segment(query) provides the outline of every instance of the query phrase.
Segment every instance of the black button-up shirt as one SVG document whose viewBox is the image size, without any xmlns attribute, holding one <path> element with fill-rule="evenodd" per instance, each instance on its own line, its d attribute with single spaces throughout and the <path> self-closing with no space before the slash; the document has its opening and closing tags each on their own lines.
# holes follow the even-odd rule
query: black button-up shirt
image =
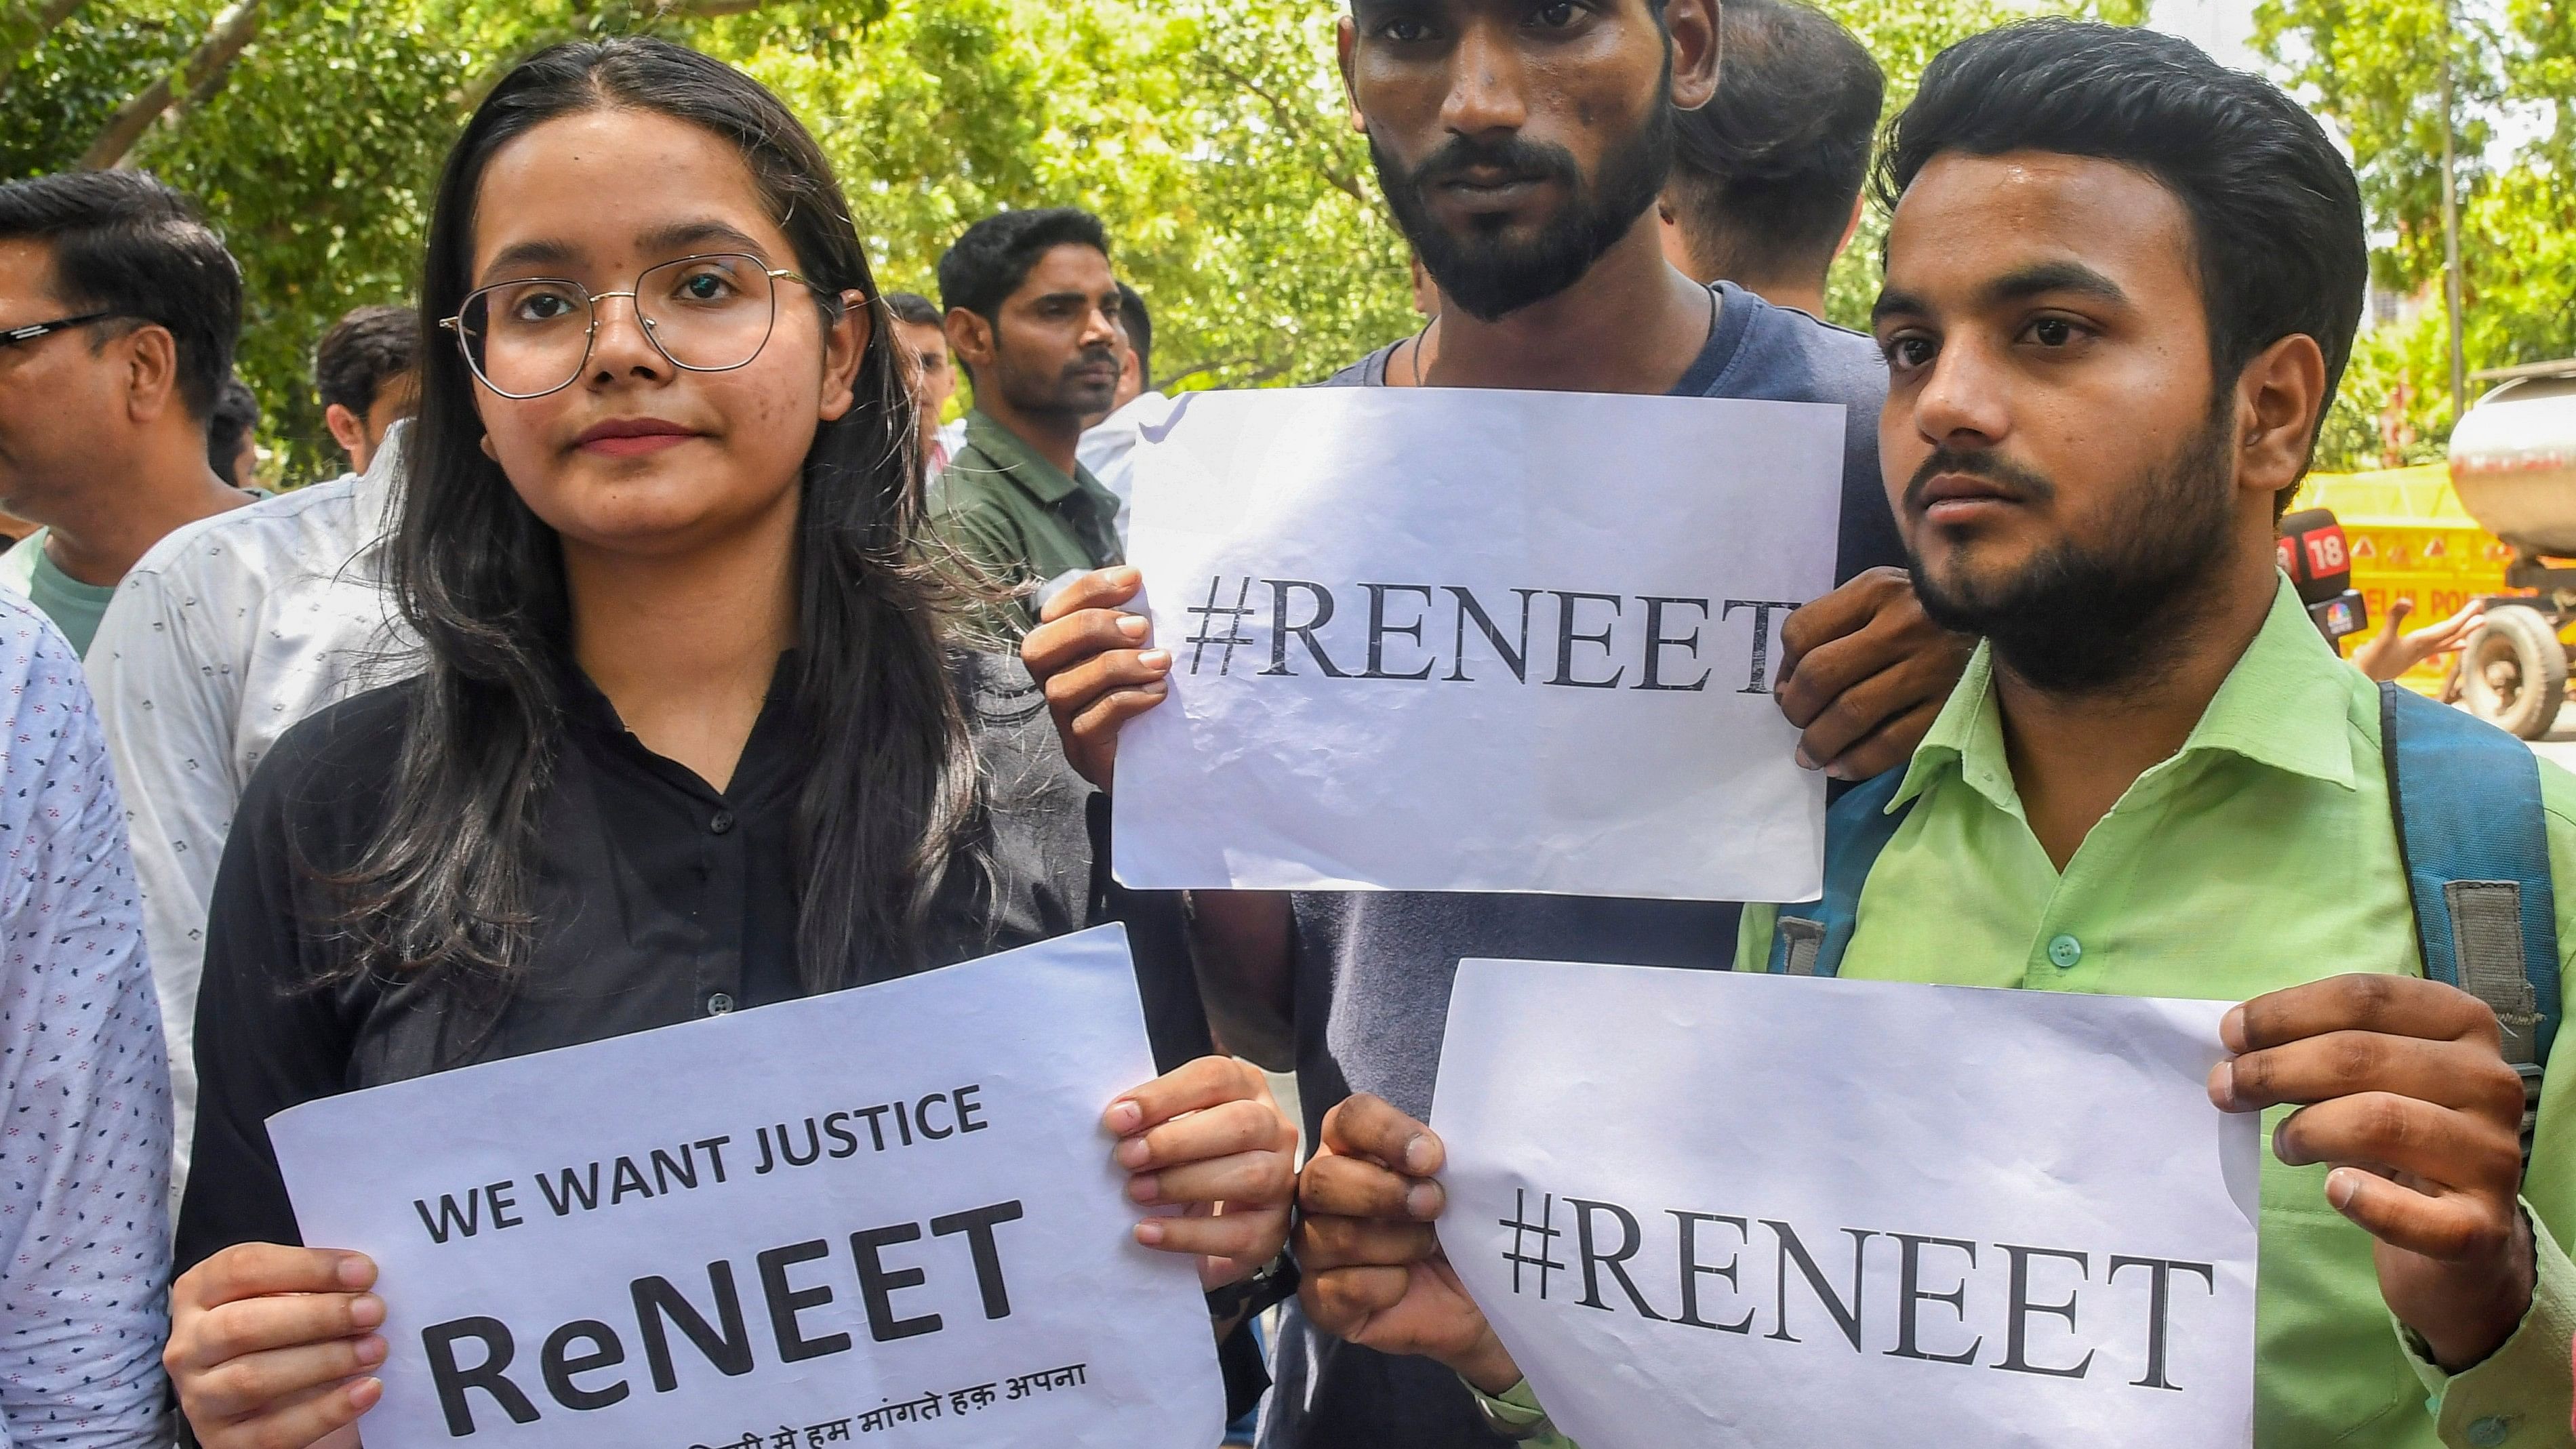
<svg viewBox="0 0 2576 1449">
<path fill-rule="evenodd" d="M 326 710 L 285 735 L 248 787 L 214 887 L 197 1024 L 201 1101 L 192 1171 L 177 1234 L 181 1269 L 237 1241 L 300 1241 L 263 1124 L 270 1115 L 307 1100 L 477 1062 L 566 1046 L 800 997 L 792 820 L 804 778 L 786 691 L 774 688 L 725 791 L 647 748 L 622 726 L 609 703 L 575 673 L 567 689 L 564 740 L 540 814 L 531 959 L 506 992 L 431 976 L 349 970 L 348 946 L 331 927 L 339 909 L 317 870 L 353 866 L 381 826 L 416 682 L 377 690 Z M 1072 931 L 1113 915 L 1130 921 L 1149 1026 L 1165 1067 L 1207 1050 L 1206 1028 L 1169 898 L 1129 897 L 1106 883 L 1105 804 L 1065 766 L 1039 694 L 1015 660 L 984 659 L 963 688 L 985 786 L 986 822 L 975 842 L 990 870 L 963 861 L 949 871 L 926 929 L 926 966 L 952 963 Z"/>
</svg>

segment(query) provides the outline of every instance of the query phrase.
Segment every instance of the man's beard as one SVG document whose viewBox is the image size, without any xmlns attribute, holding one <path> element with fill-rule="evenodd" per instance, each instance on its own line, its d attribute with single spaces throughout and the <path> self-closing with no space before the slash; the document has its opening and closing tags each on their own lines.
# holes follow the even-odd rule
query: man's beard
<svg viewBox="0 0 2576 1449">
<path fill-rule="evenodd" d="M 1448 300 L 1485 323 L 1564 292 L 1625 236 L 1660 195 L 1672 164 L 1675 132 L 1667 72 L 1644 124 L 1604 157 L 1598 178 L 1587 186 L 1576 158 L 1564 148 L 1530 141 L 1515 134 L 1493 142 L 1455 135 L 1409 171 L 1369 134 L 1371 157 L 1395 220 Z M 1569 196 L 1565 208 L 1526 243 L 1511 243 L 1481 229 L 1465 239 L 1451 234 L 1433 217 L 1428 196 L 1435 187 L 1475 165 L 1560 182 Z"/>
<path fill-rule="evenodd" d="M 2184 639 L 2196 599 L 2225 564 L 2234 490 L 2228 462 L 2231 417 L 2222 412 L 2143 479 L 2116 513 L 2116 532 L 2097 544 L 2061 539 L 2009 578 L 1991 582 L 1940 575 L 1924 566 L 1918 549 L 1912 561 L 1918 595 L 1932 620 L 1952 630 L 1985 635 L 2000 662 L 2037 690 L 2060 695 L 2100 694 L 2149 675 Z M 2044 503 L 2058 490 L 2047 480 L 1992 455 L 1943 448 L 1927 459 L 1905 491 L 1906 513 L 1917 517 L 1919 493 L 1937 473 L 1970 474 L 2008 484 L 2032 503 Z"/>
<path fill-rule="evenodd" d="M 997 348 L 996 366 L 1001 372 L 1000 389 L 1015 410 L 1033 417 L 1086 418 L 1108 410 L 1104 400 L 1115 393 L 1114 381 L 1106 392 L 1077 379 L 1080 373 L 1105 361 L 1115 362 L 1115 352 L 1105 347 L 1083 351 L 1061 365 L 1052 377 L 1040 375 Z"/>
</svg>

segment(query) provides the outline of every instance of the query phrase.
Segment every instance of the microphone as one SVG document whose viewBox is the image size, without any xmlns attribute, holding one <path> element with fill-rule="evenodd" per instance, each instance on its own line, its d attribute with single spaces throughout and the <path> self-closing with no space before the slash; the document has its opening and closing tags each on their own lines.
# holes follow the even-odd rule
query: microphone
<svg viewBox="0 0 2576 1449">
<path fill-rule="evenodd" d="M 2279 521 L 2278 560 L 2312 617 L 2329 641 L 2337 641 L 2368 627 L 2367 610 L 2361 595 L 2353 589 L 2350 550 L 2342 527 L 2331 509 L 2315 508 L 2288 514 Z"/>
</svg>

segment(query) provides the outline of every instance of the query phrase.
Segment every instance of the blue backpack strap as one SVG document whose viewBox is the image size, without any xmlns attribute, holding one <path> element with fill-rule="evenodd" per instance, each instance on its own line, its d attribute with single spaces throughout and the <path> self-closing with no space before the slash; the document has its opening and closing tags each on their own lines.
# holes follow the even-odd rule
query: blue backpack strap
<svg viewBox="0 0 2576 1449">
<path fill-rule="evenodd" d="M 2560 1018 L 2559 950 L 2552 876 L 2537 760 L 2526 743 L 2469 715 L 2385 682 L 2381 687 L 2383 746 L 2391 799 L 2426 975 L 2474 994 L 2494 1011 L 2502 1029 L 2504 1054 L 2525 1080 L 2525 1150 L 2542 1075 Z"/>
<path fill-rule="evenodd" d="M 1780 907 L 1766 970 L 1775 975 L 1834 976 L 1853 935 L 1860 895 L 1876 859 L 1912 806 L 1889 814 L 1887 809 L 1907 771 L 1901 766 L 1855 786 L 1830 808 L 1827 817 L 1823 896 L 1817 901 Z"/>
</svg>

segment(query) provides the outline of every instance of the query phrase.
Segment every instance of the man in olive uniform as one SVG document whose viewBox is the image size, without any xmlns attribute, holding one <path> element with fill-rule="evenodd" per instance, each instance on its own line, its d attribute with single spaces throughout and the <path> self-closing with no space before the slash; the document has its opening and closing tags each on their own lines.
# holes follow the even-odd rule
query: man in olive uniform
<svg viewBox="0 0 2576 1449">
<path fill-rule="evenodd" d="M 1042 592 L 1049 581 L 1124 561 L 1115 526 L 1119 500 L 1076 461 L 1084 421 L 1110 411 L 1121 373 L 1120 296 L 1100 221 L 1076 209 L 1003 212 L 969 228 L 941 259 L 938 270 L 948 340 L 971 380 L 974 401 L 963 446 L 937 483 L 932 507 L 944 537 L 989 583 L 1018 591 L 986 612 L 986 622 L 998 639 L 1011 643 L 1034 626 Z"/>
</svg>

